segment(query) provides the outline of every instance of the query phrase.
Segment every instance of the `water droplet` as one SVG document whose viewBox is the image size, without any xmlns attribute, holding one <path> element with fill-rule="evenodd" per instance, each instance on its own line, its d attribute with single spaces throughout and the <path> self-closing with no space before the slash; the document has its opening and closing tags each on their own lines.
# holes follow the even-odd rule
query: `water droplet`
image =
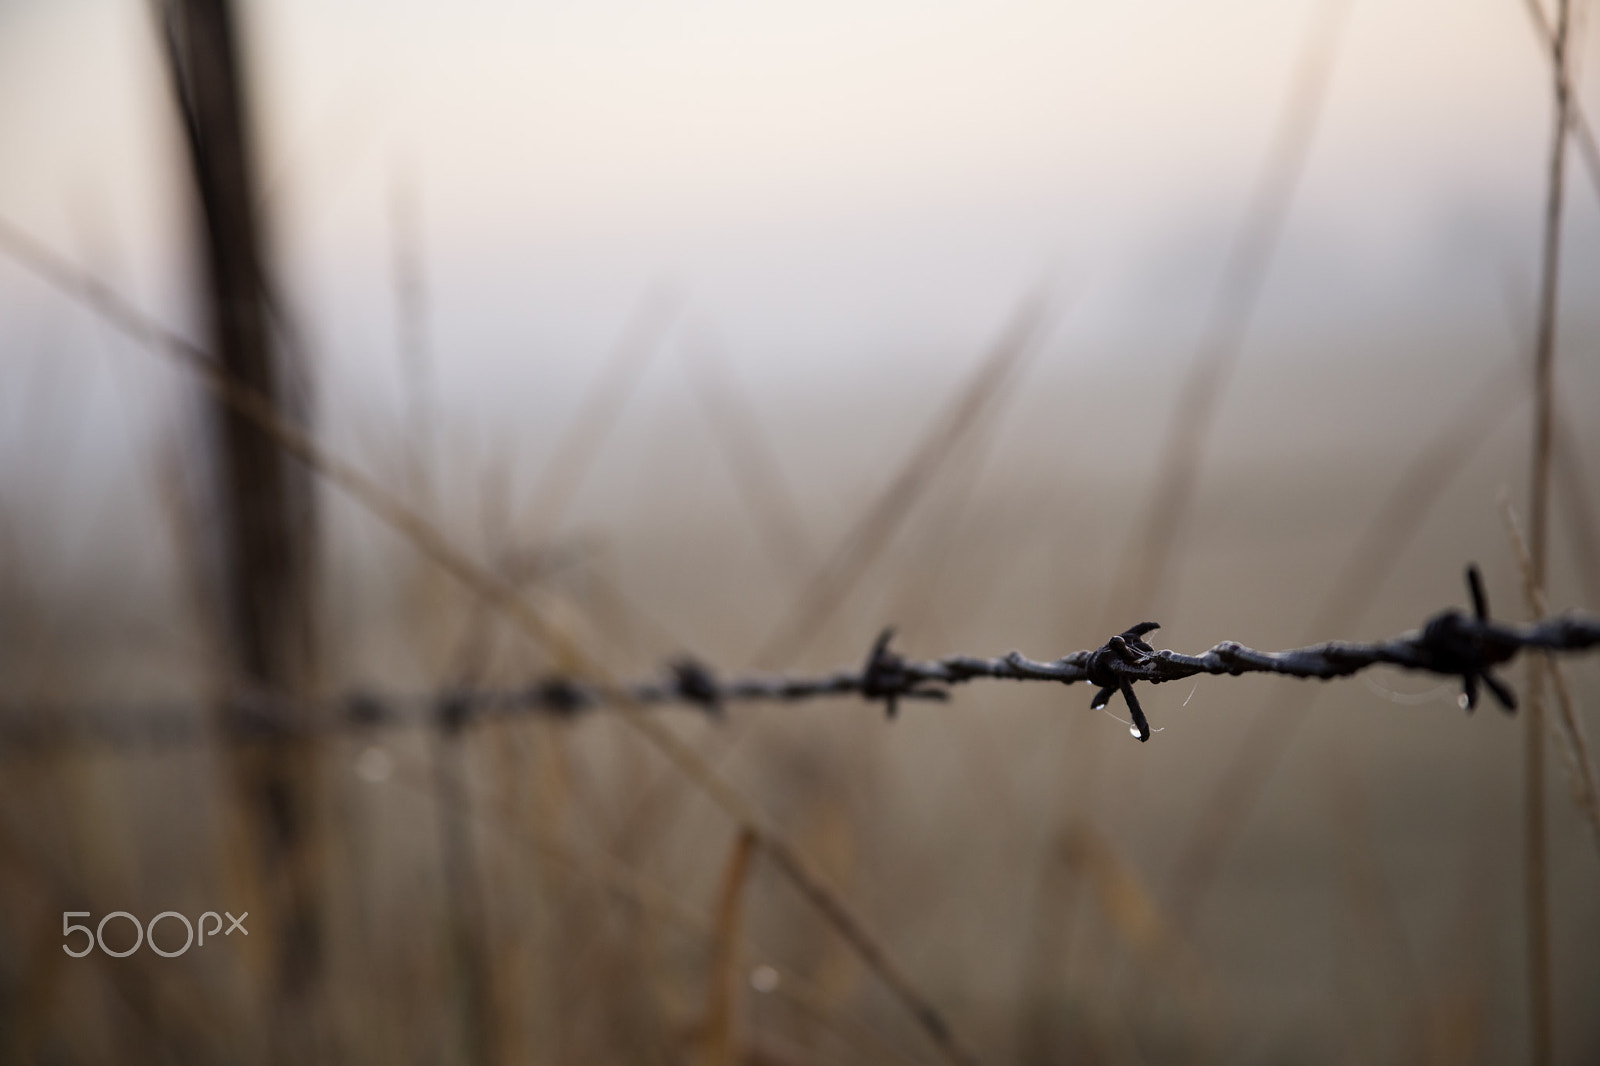
<svg viewBox="0 0 1600 1066">
<path fill-rule="evenodd" d="M 1464 692 L 1457 697 L 1458 707 L 1464 710 L 1468 709 L 1470 705 L 1469 697 Z"/>
<path fill-rule="evenodd" d="M 775 991 L 779 985 L 781 976 L 775 968 L 767 965 L 760 965 L 753 968 L 749 975 L 749 984 L 756 992 L 767 993 Z"/>
<path fill-rule="evenodd" d="M 379 784 L 387 780 L 393 772 L 393 759 L 383 747 L 371 746 L 362 751 L 355 761 L 355 772 L 362 781 L 371 784 Z"/>
<path fill-rule="evenodd" d="M 1133 737 L 1138 738 L 1141 736 L 1140 731 L 1135 725 L 1130 728 L 1130 733 Z"/>
</svg>

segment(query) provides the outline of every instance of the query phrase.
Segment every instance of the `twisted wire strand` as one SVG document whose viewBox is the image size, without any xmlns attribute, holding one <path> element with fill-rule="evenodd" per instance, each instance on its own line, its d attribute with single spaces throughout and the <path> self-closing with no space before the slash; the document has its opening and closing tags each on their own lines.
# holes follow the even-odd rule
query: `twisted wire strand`
<svg viewBox="0 0 1600 1066">
<path fill-rule="evenodd" d="M 1014 650 L 996 658 L 955 655 L 928 661 L 907 659 L 891 649 L 892 628 L 880 633 L 862 667 L 809 676 L 758 675 L 721 679 L 697 659 L 679 658 L 662 677 L 615 688 L 558 675 L 515 689 L 460 689 L 420 695 L 389 695 L 354 689 L 339 699 L 323 702 L 312 715 L 289 714 L 290 707 L 263 694 L 244 694 L 229 701 L 220 720 L 209 720 L 196 704 L 82 707 L 67 712 L 0 710 L 0 751 L 13 752 L 80 745 L 101 747 L 178 746 L 206 741 L 245 742 L 294 732 L 359 733 L 388 727 L 433 725 L 451 731 L 487 721 L 527 716 L 569 718 L 621 702 L 647 706 L 688 705 L 720 718 L 725 704 L 740 702 L 791 702 L 852 695 L 883 703 L 892 718 L 901 700 L 946 700 L 952 686 L 980 679 L 1091 684 L 1097 688 L 1090 707 L 1102 708 L 1119 692 L 1129 708 L 1134 736 L 1147 741 L 1152 733 L 1133 686 L 1177 681 L 1200 675 L 1273 674 L 1304 679 L 1340 679 L 1380 664 L 1461 679 L 1461 707 L 1471 711 L 1486 687 L 1506 712 L 1517 709 L 1516 693 L 1493 672 L 1525 650 L 1575 653 L 1600 647 L 1600 615 L 1574 612 L 1523 625 L 1492 621 L 1476 567 L 1467 570 L 1474 608 L 1471 614 L 1452 608 L 1433 615 L 1421 628 L 1375 643 L 1335 641 L 1270 653 L 1227 640 L 1197 655 L 1155 649 L 1143 638 L 1159 626 L 1147 621 L 1114 636 L 1098 649 L 1077 651 L 1050 661 L 1035 661 Z"/>
</svg>

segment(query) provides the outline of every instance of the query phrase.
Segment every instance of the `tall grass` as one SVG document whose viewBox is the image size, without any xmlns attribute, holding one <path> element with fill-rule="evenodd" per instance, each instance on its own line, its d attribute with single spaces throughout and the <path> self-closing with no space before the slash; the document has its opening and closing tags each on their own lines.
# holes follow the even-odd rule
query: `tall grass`
<svg viewBox="0 0 1600 1066">
<path fill-rule="evenodd" d="M 444 691 L 524 683 L 552 668 L 595 685 L 623 705 L 615 719 L 505 720 L 461 731 L 446 700 L 420 729 L 319 738 L 302 752 L 224 745 L 136 754 L 60 750 L 6 761 L 0 776 L 0 1058 L 6 1061 L 556 1063 L 1062 1062 L 1523 1061 L 1506 981 L 1504 728 L 1493 715 L 1463 722 L 1451 703 L 1378 719 L 1361 693 L 1333 692 L 1313 717 L 1309 683 L 1241 718 L 1222 700 L 1252 700 L 1248 678 L 1196 689 L 1197 712 L 1164 707 L 1173 732 L 1139 751 L 1140 777 L 1120 775 L 1099 738 L 1126 734 L 1058 691 L 962 691 L 952 707 L 918 706 L 890 727 L 863 706 L 727 708 L 728 721 L 643 714 L 619 683 L 664 647 L 693 646 L 719 664 L 757 644 L 763 664 L 800 662 L 889 613 L 918 648 L 1013 639 L 1074 648 L 1084 602 L 1142 613 L 1180 567 L 1216 619 L 1286 618 L 1315 603 L 1305 640 L 1347 636 L 1375 604 L 1414 607 L 1416 542 L 1454 579 L 1499 429 L 1521 413 L 1520 368 L 1492 372 L 1396 459 L 1317 486 L 1325 539 L 1268 529 L 1220 549 L 1186 533 L 1210 436 L 1310 147 L 1343 3 L 1326 6 L 1184 394 L 1166 426 L 1154 487 L 1115 450 L 1065 449 L 1027 418 L 1053 316 L 1043 300 L 1028 301 L 930 419 L 906 428 L 895 454 L 862 456 L 843 502 L 806 491 L 707 329 L 678 330 L 688 299 L 647 294 L 527 487 L 500 453 L 472 471 L 428 393 L 433 354 L 416 201 L 397 184 L 393 209 L 398 337 L 409 384 L 404 487 L 393 487 L 127 299 L 0 219 L 0 245 L 136 343 L 168 355 L 222 407 L 313 473 L 400 548 L 392 557 L 325 538 L 334 567 L 323 593 L 349 624 L 319 647 L 328 675 L 367 673 L 349 647 L 384 645 L 376 672 Z M 1600 842 L 1600 807 L 1581 717 L 1595 680 L 1581 668 L 1549 677 L 1580 803 L 1544 811 L 1543 721 L 1525 723 L 1529 987 L 1533 1060 L 1583 1059 L 1600 1037 L 1579 1006 L 1595 992 L 1592 973 L 1550 949 L 1548 895 L 1576 944 L 1596 926 L 1591 855 L 1565 847 L 1580 815 Z M 1520 571 L 1530 614 L 1546 615 L 1552 595 L 1551 496 L 1567 501 L 1579 550 L 1594 540 L 1581 467 L 1584 424 L 1558 419 L 1554 372 L 1563 141 L 1577 126 L 1565 78 L 1566 4 L 1552 29 L 1557 104 L 1536 346 L 1532 532 Z M 676 335 L 692 406 L 650 450 L 679 450 L 729 479 L 724 495 L 675 485 L 693 522 L 655 521 L 649 485 L 626 487 L 630 518 L 589 525 L 580 505 L 607 448 L 622 452 L 639 382 Z M 196 691 L 209 696 L 228 687 L 197 455 L 175 449 L 153 464 L 169 551 L 182 565 Z M 253 934 L 177 960 L 60 955 L 59 912 L 224 907 L 260 915 Z M 26 699 L 48 711 L 94 689 L 75 674 L 106 645 L 57 619 L 11 542 L 9 501 L 0 498 L 0 621 L 8 642 L 45 649 Z M 268 892 L 285 869 L 324 930 L 311 1035 L 271 1045 L 288 1017 Z M 287 765 L 317 839 L 275 867 L 251 849 L 271 816 L 271 775 L 252 760 Z M 1328 787 L 1267 788 L 1296 734 L 1311 730 Z M 641 579 L 640 560 L 667 557 L 702 599 L 674 604 Z M 1293 484 L 1266 471 L 1238 499 L 1277 518 Z M 443 573 L 425 597 L 356 602 L 362 565 L 389 591 Z M 1119 380 L 1082 389 L 1133 425 L 1147 398 L 1114 394 Z M 236 778 L 257 782 L 255 811 L 220 802 Z M 890 405 L 844 396 L 849 418 L 890 418 Z M 1125 545 L 1097 515 L 1146 515 Z M 1322 968 L 1331 1005 L 1302 994 Z M 658 554 L 617 547 L 626 525 Z"/>
</svg>

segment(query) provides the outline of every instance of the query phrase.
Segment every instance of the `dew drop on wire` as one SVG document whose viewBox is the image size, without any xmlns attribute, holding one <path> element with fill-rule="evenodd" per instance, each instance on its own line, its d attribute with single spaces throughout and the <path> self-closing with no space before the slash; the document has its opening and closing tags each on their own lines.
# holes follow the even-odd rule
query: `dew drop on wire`
<svg viewBox="0 0 1600 1066">
<path fill-rule="evenodd" d="M 1136 726 L 1132 726 L 1129 731 L 1132 736 L 1136 738 L 1140 737 L 1140 731 Z"/>
<path fill-rule="evenodd" d="M 1469 709 L 1470 703 L 1469 697 L 1464 692 L 1458 696 L 1457 701 L 1458 707 L 1463 710 Z"/>
</svg>

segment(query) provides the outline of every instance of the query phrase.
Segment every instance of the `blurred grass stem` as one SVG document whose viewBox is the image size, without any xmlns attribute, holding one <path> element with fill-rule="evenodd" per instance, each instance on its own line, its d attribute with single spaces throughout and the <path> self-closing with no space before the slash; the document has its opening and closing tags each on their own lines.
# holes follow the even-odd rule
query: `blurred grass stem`
<svg viewBox="0 0 1600 1066">
<path fill-rule="evenodd" d="M 1570 120 L 1568 72 L 1568 36 L 1570 24 L 1570 0 L 1558 0 L 1554 29 L 1550 35 L 1553 102 L 1534 365 L 1535 411 L 1531 460 L 1530 507 L 1529 584 L 1542 595 L 1547 575 L 1549 499 L 1553 433 L 1554 367 L 1560 279 L 1560 246 L 1566 144 Z M 1531 1063 L 1546 1066 L 1554 1059 L 1545 796 L 1544 656 L 1531 656 L 1526 704 L 1524 768 L 1526 926 L 1531 1032 Z"/>
</svg>

